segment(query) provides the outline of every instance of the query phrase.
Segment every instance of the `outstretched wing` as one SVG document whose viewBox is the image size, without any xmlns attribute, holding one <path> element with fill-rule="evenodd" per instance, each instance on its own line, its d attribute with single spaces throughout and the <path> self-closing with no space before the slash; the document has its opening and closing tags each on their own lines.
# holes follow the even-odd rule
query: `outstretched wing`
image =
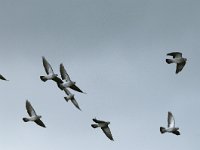
<svg viewBox="0 0 200 150">
<path fill-rule="evenodd" d="M 166 54 L 169 56 L 173 56 L 173 58 L 181 58 L 182 57 L 182 53 L 178 52 L 174 52 Z"/>
<path fill-rule="evenodd" d="M 80 110 L 81 110 L 79 106 L 77 101 L 74 99 L 71 100 L 75 107 L 79 109 Z"/>
<path fill-rule="evenodd" d="M 168 112 L 168 128 L 174 128 L 175 126 L 175 120 L 171 112 Z"/>
<path fill-rule="evenodd" d="M 46 73 L 49 74 L 54 74 L 53 70 L 51 66 L 45 58 L 43 55 L 42 59 L 43 61 L 43 65 Z"/>
<path fill-rule="evenodd" d="M 95 118 L 93 118 L 93 121 L 96 123 L 107 123 L 105 121 L 99 120 Z"/>
<path fill-rule="evenodd" d="M 105 134 L 110 140 L 114 141 L 114 140 L 111 133 L 110 129 L 107 125 L 106 127 L 103 127 L 101 128 Z"/>
<path fill-rule="evenodd" d="M 57 77 L 55 77 L 51 79 L 57 83 L 62 84 L 63 82 L 60 78 L 56 76 Z"/>
<path fill-rule="evenodd" d="M 186 61 L 181 62 L 183 63 L 178 63 L 176 66 L 176 74 L 178 74 L 184 67 L 186 63 Z"/>
<path fill-rule="evenodd" d="M 78 92 L 83 93 L 84 93 L 79 87 L 74 84 L 71 86 L 70 87 L 70 88 Z"/>
<path fill-rule="evenodd" d="M 61 62 L 60 67 L 60 72 L 62 80 L 70 81 L 70 78 L 65 69 L 63 64 Z"/>
<path fill-rule="evenodd" d="M 34 122 L 40 126 L 44 127 L 45 128 L 46 128 L 45 124 L 39 119 L 38 119 Z"/>
<path fill-rule="evenodd" d="M 36 116 L 36 113 L 30 102 L 27 100 L 26 101 L 26 106 L 27 112 L 31 118 L 31 116 Z"/>
</svg>

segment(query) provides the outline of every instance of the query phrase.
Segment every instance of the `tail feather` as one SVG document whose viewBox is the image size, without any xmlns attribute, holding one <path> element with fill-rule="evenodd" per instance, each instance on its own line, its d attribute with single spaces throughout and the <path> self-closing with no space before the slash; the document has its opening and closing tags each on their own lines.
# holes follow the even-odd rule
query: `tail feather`
<svg viewBox="0 0 200 150">
<path fill-rule="evenodd" d="M 166 132 L 166 129 L 164 127 L 160 127 L 160 131 L 162 134 Z"/>
<path fill-rule="evenodd" d="M 171 59 L 166 59 L 166 62 L 169 64 L 173 63 L 173 60 Z"/>
<path fill-rule="evenodd" d="M 92 124 L 90 125 L 94 128 L 97 128 L 99 126 L 96 124 Z"/>
<path fill-rule="evenodd" d="M 70 100 L 66 97 L 63 98 L 68 102 Z"/>
<path fill-rule="evenodd" d="M 46 82 L 48 80 L 44 77 L 46 76 L 40 76 L 40 79 L 44 82 Z"/>
<path fill-rule="evenodd" d="M 28 122 L 30 120 L 27 118 L 23 118 L 24 123 L 25 122 Z"/>
</svg>

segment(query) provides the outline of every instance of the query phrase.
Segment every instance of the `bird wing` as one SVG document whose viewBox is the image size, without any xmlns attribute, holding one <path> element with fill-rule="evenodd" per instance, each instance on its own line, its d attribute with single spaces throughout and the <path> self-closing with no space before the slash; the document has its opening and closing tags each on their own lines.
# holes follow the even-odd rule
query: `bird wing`
<svg viewBox="0 0 200 150">
<path fill-rule="evenodd" d="M 166 54 L 169 56 L 173 56 L 173 58 L 181 58 L 182 57 L 182 53 L 178 52 L 174 52 Z"/>
<path fill-rule="evenodd" d="M 55 77 L 51 79 L 57 83 L 62 84 L 63 82 L 60 78 L 56 76 L 57 77 Z"/>
<path fill-rule="evenodd" d="M 61 85 L 63 82 L 59 77 L 55 77 L 51 79 L 56 82 L 58 87 L 62 90 L 64 89 L 61 87 Z"/>
<path fill-rule="evenodd" d="M 36 113 L 30 102 L 27 100 L 26 101 L 26 106 L 27 112 L 31 118 L 31 116 L 36 116 Z"/>
<path fill-rule="evenodd" d="M 107 125 L 106 127 L 103 127 L 101 128 L 105 134 L 110 140 L 114 141 L 114 140 L 111 133 L 110 129 Z"/>
<path fill-rule="evenodd" d="M 70 78 L 65 69 L 63 64 L 61 62 L 60 67 L 60 72 L 62 80 L 70 81 Z"/>
<path fill-rule="evenodd" d="M 175 120 L 171 112 L 168 112 L 168 127 L 170 128 L 174 128 L 175 126 Z"/>
<path fill-rule="evenodd" d="M 75 107 L 79 109 L 80 110 L 81 110 L 76 100 L 74 99 L 71 100 Z"/>
<path fill-rule="evenodd" d="M 44 127 L 45 128 L 46 128 L 45 124 L 39 119 L 38 119 L 34 122 L 40 126 Z"/>
<path fill-rule="evenodd" d="M 176 130 L 177 131 L 172 131 L 172 133 L 176 135 L 180 135 L 180 132 Z"/>
<path fill-rule="evenodd" d="M 83 93 L 84 93 L 81 89 L 74 84 L 71 86 L 70 87 L 70 88 L 78 92 Z"/>
<path fill-rule="evenodd" d="M 181 62 L 183 63 L 178 63 L 176 67 L 176 74 L 178 74 L 184 67 L 186 63 L 186 61 Z"/>
<path fill-rule="evenodd" d="M 93 121 L 96 123 L 105 123 L 107 122 L 100 120 L 95 119 L 97 118 L 93 118 Z"/>
<path fill-rule="evenodd" d="M 8 81 L 4 76 L 0 74 L 0 79 Z"/>
<path fill-rule="evenodd" d="M 43 55 L 42 59 L 43 61 L 43 65 L 46 73 L 49 74 L 54 74 L 53 70 L 51 66 L 45 58 Z"/>
</svg>

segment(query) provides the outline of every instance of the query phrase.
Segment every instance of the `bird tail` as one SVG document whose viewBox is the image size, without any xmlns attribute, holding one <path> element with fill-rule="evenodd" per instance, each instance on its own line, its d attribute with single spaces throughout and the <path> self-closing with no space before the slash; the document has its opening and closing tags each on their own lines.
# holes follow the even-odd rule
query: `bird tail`
<svg viewBox="0 0 200 150">
<path fill-rule="evenodd" d="M 92 124 L 90 125 L 94 128 L 97 128 L 99 126 L 96 124 Z"/>
<path fill-rule="evenodd" d="M 169 65 L 170 64 L 174 62 L 172 59 L 166 59 L 166 61 Z"/>
<path fill-rule="evenodd" d="M 160 127 L 160 131 L 162 134 L 166 132 L 166 129 L 164 127 Z"/>
<path fill-rule="evenodd" d="M 66 97 L 63 98 L 68 102 L 70 100 Z"/>
<path fill-rule="evenodd" d="M 44 82 L 46 82 L 48 80 L 44 77 L 46 76 L 40 76 L 40 79 Z"/>
<path fill-rule="evenodd" d="M 23 118 L 24 123 L 25 122 L 28 122 L 30 120 L 27 118 Z"/>
</svg>

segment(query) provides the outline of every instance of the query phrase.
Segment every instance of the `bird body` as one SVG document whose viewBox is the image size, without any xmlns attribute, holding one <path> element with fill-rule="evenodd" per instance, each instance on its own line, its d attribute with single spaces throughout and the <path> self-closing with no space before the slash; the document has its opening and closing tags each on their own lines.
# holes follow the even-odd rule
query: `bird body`
<svg viewBox="0 0 200 150">
<path fill-rule="evenodd" d="M 23 119 L 25 120 L 31 121 L 35 121 L 41 118 L 41 116 L 32 116 L 28 118 L 27 117 Z M 26 121 L 26 122 L 27 122 L 28 121 Z"/>
<path fill-rule="evenodd" d="M 64 82 L 59 85 L 63 88 L 69 88 L 74 85 L 75 85 L 75 82 L 72 82 L 71 80 L 69 81 L 62 81 Z"/>
<path fill-rule="evenodd" d="M 37 115 L 34 109 L 31 104 L 27 99 L 26 101 L 26 105 L 27 113 L 28 113 L 30 117 L 28 118 L 26 117 L 22 118 L 24 122 L 34 121 L 32 122 L 34 122 L 40 126 L 41 126 L 45 128 L 46 127 L 42 121 L 40 119 L 43 117 L 41 115 Z"/>
<path fill-rule="evenodd" d="M 70 95 L 65 96 L 65 99 L 67 99 L 67 101 L 73 99 L 74 99 L 74 94 L 70 94 Z"/>
<path fill-rule="evenodd" d="M 67 95 L 67 96 L 63 98 L 68 102 L 70 99 L 71 101 L 74 105 L 74 106 L 80 110 L 81 110 L 79 106 L 77 101 L 76 100 L 74 96 L 74 94 L 73 94 L 66 88 L 64 88 L 64 90 Z"/>
<path fill-rule="evenodd" d="M 62 80 L 57 77 L 53 80 L 56 82 L 57 82 L 58 87 L 62 90 L 65 88 L 70 88 L 78 92 L 84 93 L 77 85 L 76 87 L 76 82 L 72 81 L 69 76 L 65 68 L 64 67 L 64 66 L 61 62 L 60 67 L 60 72 Z"/>
<path fill-rule="evenodd" d="M 44 82 L 48 81 L 46 80 L 51 80 L 58 76 L 59 75 L 55 74 L 51 66 L 44 56 L 42 57 L 43 63 L 43 64 L 45 71 L 47 75 L 43 76 L 40 76 L 40 79 Z"/>
<path fill-rule="evenodd" d="M 103 120 L 98 120 L 95 118 L 92 120 L 97 124 L 92 124 L 90 125 L 94 128 L 96 128 L 100 127 L 104 133 L 110 140 L 114 141 L 114 140 L 111 133 L 110 128 L 107 126 L 111 123 L 110 122 L 102 121 Z"/>
</svg>

